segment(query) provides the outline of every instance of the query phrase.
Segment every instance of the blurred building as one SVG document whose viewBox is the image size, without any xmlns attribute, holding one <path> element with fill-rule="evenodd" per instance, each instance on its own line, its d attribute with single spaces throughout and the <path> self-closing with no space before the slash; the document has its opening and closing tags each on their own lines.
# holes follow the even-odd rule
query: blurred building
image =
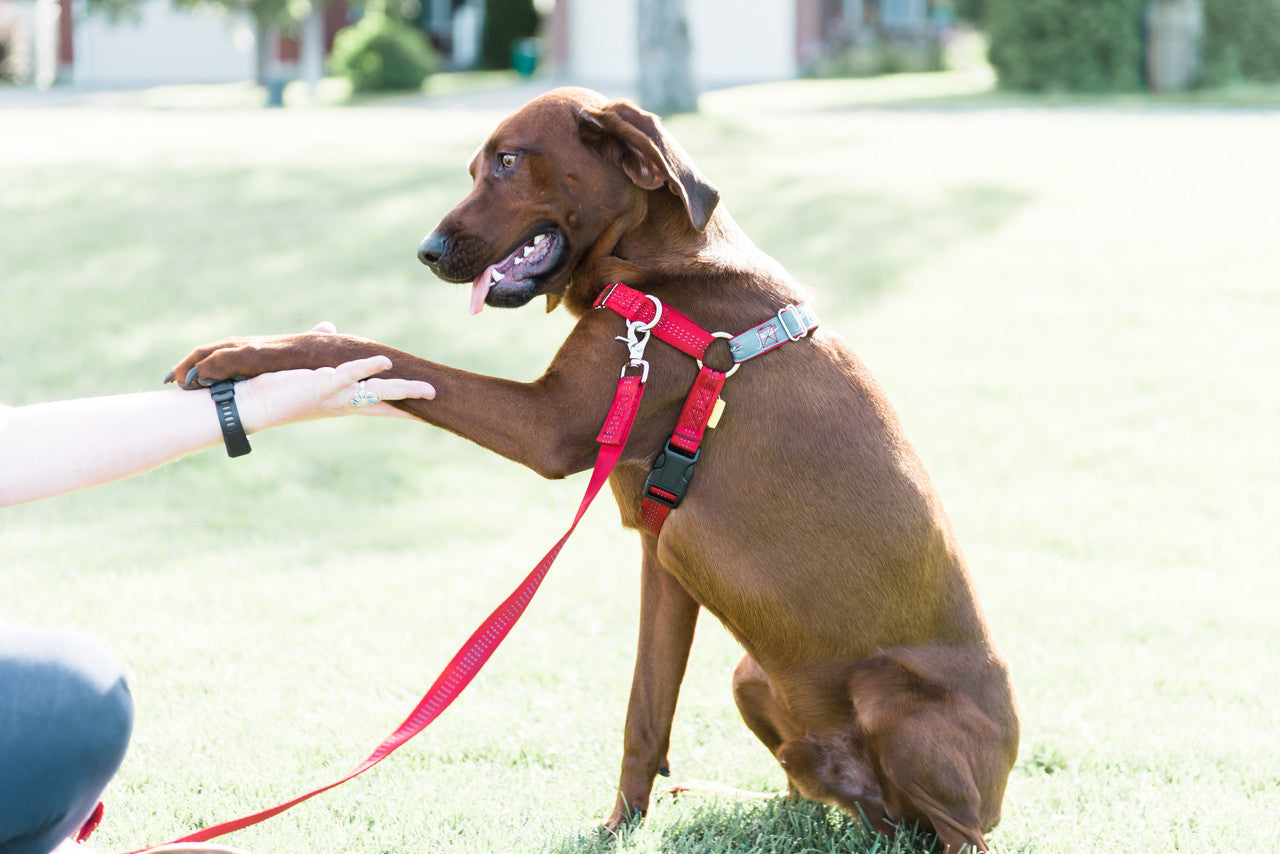
<svg viewBox="0 0 1280 854">
<path fill-rule="evenodd" d="M 920 45 L 936 40 L 938 19 L 932 13 L 929 0 L 707 0 L 685 0 L 692 47 L 692 72 L 696 86 L 706 88 L 792 78 L 813 69 L 818 63 L 843 54 L 853 46 Z M 636 0 L 557 0 L 548 21 L 545 47 L 565 79 L 629 88 L 638 77 L 640 60 L 635 34 L 637 23 Z"/>
<path fill-rule="evenodd" d="M 138 21 L 109 22 L 104 16 L 88 13 L 87 0 L 0 0 L 0 21 L 16 21 L 16 53 L 26 57 L 27 73 L 45 85 L 56 80 L 87 86 L 236 81 L 254 77 L 261 39 L 266 60 L 288 77 L 318 74 L 335 32 L 350 20 L 345 0 L 336 0 L 314 14 L 297 38 L 255 33 L 251 19 L 215 8 L 175 9 L 168 0 L 140 0 Z M 701 88 L 790 78 L 853 46 L 928 38 L 930 0 L 689 0 L 686 4 L 693 54 L 694 83 Z M 538 0 L 545 19 L 540 55 L 560 79 L 611 88 L 631 88 L 639 76 L 635 0 Z M 420 26 L 452 68 L 469 68 L 476 62 L 485 0 L 421 0 Z"/>
</svg>

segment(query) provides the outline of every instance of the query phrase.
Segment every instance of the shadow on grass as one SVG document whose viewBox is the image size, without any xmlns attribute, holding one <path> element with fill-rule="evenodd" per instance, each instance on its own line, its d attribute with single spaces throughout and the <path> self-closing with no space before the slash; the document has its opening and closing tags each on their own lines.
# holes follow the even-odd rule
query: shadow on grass
<svg viewBox="0 0 1280 854">
<path fill-rule="evenodd" d="M 775 199 L 768 212 L 750 210 L 740 218 L 746 230 L 760 246 L 779 260 L 800 281 L 819 290 L 824 304 L 843 311 L 860 309 L 890 293 L 915 268 L 934 260 L 955 246 L 996 229 L 1029 201 L 1027 194 L 1005 186 L 975 185 L 949 188 L 928 199 L 893 198 L 879 193 L 833 190 L 814 183 L 798 187 L 788 178 L 780 178 L 774 187 L 761 187 L 762 197 Z"/>
<path fill-rule="evenodd" d="M 1180 92 L 1075 93 L 1065 92 L 1028 92 L 995 88 L 984 91 L 910 95 L 871 105 L 853 103 L 833 106 L 822 112 L 835 113 L 865 109 L 869 106 L 891 110 L 949 111 L 1019 109 L 1125 111 L 1134 112 L 1187 111 L 1280 110 L 1280 84 L 1239 82 L 1217 87 L 1192 89 Z"/>
<path fill-rule="evenodd" d="M 550 850 L 555 854 L 620 854 L 656 851 L 673 854 L 834 854 L 930 854 L 941 850 L 936 837 L 913 826 L 904 829 L 894 840 L 870 835 L 858 819 L 840 810 L 812 802 L 785 798 L 732 802 L 685 798 L 679 807 L 652 812 L 648 823 L 628 828 L 617 834 L 581 835 Z"/>
</svg>

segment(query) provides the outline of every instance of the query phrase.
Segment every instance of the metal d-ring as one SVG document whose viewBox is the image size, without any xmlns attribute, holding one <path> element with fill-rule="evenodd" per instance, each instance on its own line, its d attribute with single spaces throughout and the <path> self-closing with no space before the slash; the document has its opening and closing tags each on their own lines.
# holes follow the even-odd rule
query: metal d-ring
<svg viewBox="0 0 1280 854">
<path fill-rule="evenodd" d="M 720 331 L 711 333 L 711 338 L 718 338 L 731 339 L 735 336 L 727 332 Z M 725 374 L 726 379 L 738 370 L 742 363 L 736 361 L 733 365 Z M 703 369 L 703 361 L 694 359 L 697 363 L 699 370 Z"/>
<path fill-rule="evenodd" d="M 663 311 L 663 305 L 659 299 L 652 295 L 646 294 L 645 297 L 653 303 L 655 307 L 655 317 L 647 324 L 639 324 L 635 327 L 638 331 L 647 332 L 653 329 L 660 321 Z"/>
</svg>

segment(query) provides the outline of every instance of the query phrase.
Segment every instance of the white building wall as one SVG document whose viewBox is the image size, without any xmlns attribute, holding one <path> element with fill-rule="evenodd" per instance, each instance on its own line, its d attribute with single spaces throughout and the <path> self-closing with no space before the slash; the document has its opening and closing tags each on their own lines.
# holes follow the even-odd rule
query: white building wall
<svg viewBox="0 0 1280 854">
<path fill-rule="evenodd" d="M 638 46 L 636 0 L 568 0 L 568 55 L 566 72 L 567 82 L 609 89 L 634 90 L 638 84 Z"/>
<path fill-rule="evenodd" d="M 694 81 L 699 88 L 713 88 L 742 83 L 793 78 L 799 72 L 795 54 L 796 16 L 794 3 L 781 0 L 686 0 L 686 11 L 689 19 Z M 636 0 L 568 0 L 568 58 L 564 72 L 568 82 L 627 90 L 637 88 L 639 69 Z"/>
<path fill-rule="evenodd" d="M 222 12 L 211 9 L 199 9 L 187 12 L 174 9 L 168 0 L 143 0 L 139 23 L 124 21 L 113 24 L 101 15 L 85 15 L 83 0 L 75 4 L 77 18 L 75 27 L 73 84 L 85 85 L 147 84 L 238 81 L 252 78 L 254 73 L 254 36 L 247 19 L 232 19 Z"/>
<path fill-rule="evenodd" d="M 730 85 L 794 78 L 798 73 L 796 54 L 796 12 L 794 3 L 781 0 L 687 0 L 686 7 L 691 29 L 694 81 L 700 86 L 710 88 Z"/>
</svg>

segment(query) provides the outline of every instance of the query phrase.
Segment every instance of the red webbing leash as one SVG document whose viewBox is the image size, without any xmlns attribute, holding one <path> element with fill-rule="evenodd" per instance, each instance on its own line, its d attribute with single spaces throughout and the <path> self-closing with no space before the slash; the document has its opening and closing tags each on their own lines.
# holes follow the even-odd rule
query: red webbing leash
<svg viewBox="0 0 1280 854">
<path fill-rule="evenodd" d="M 725 380 L 741 362 L 808 335 L 818 324 L 808 305 L 787 305 L 769 320 L 735 336 L 707 331 L 656 298 L 618 283 L 604 290 L 595 305 L 610 308 L 628 321 L 626 342 L 631 358 L 620 379 L 613 403 L 597 439 L 601 446 L 587 489 L 570 527 L 519 586 L 473 633 L 407 718 L 368 758 L 342 778 L 274 807 L 200 830 L 167 844 L 204 842 L 261 822 L 348 781 L 373 767 L 432 723 L 470 683 L 520 618 L 551 566 L 619 460 L 637 414 L 649 368 L 642 355 L 651 333 L 699 361 L 699 372 L 672 435 L 649 475 L 642 501 L 641 527 L 656 537 L 669 511 L 679 505 L 689 482 L 705 430 L 716 425 L 716 404 Z M 700 364 L 709 346 L 716 337 L 727 337 L 735 365 L 723 373 Z M 82 831 L 86 837 L 101 817 L 100 809 Z M 631 367 L 640 371 L 638 376 L 626 375 Z M 156 845 L 129 853 L 144 854 Z"/>
<path fill-rule="evenodd" d="M 432 723 L 468 685 L 502 642 L 525 610 L 553 563 L 619 459 L 633 425 L 643 391 L 643 376 L 624 376 L 620 379 L 614 402 L 597 439 L 601 446 L 589 483 L 571 526 L 520 585 L 475 631 L 432 685 L 408 718 L 367 758 L 348 774 L 337 780 L 286 802 L 254 814 L 208 827 L 167 844 L 204 842 L 259 823 L 356 777 L 377 764 Z M 129 853 L 140 854 L 159 846 L 151 846 Z"/>
</svg>

